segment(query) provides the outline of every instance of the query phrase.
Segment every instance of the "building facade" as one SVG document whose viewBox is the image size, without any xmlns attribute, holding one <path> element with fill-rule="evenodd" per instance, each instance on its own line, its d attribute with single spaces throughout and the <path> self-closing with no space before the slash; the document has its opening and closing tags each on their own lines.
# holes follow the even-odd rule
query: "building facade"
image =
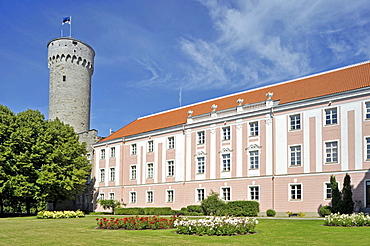
<svg viewBox="0 0 370 246">
<path fill-rule="evenodd" d="M 260 212 L 272 209 L 282 213 L 289 211 L 316 214 L 321 206 L 328 205 L 331 200 L 330 175 L 336 176 L 340 189 L 346 172 L 351 176 L 355 209 L 370 208 L 370 63 L 366 62 L 294 80 L 242 92 L 182 107 L 137 119 L 94 145 L 95 154 L 94 171 L 96 175 L 95 192 L 98 199 L 114 199 L 126 203 L 128 207 L 171 207 L 176 210 L 191 204 L 199 204 L 213 190 L 220 194 L 220 198 L 226 201 L 239 200 L 254 200 L 260 202 Z M 103 211 L 101 207 L 97 206 L 97 211 Z"/>
</svg>

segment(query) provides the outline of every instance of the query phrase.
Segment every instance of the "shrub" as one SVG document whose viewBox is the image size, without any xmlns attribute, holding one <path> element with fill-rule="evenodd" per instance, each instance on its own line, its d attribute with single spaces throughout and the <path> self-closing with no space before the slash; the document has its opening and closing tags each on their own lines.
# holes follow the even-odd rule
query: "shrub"
<svg viewBox="0 0 370 246">
<path fill-rule="evenodd" d="M 174 228 L 174 222 L 176 218 L 172 216 L 170 219 L 162 218 L 157 216 L 153 216 L 145 217 L 133 216 L 135 217 L 115 218 L 106 219 L 108 218 L 96 218 L 97 224 L 99 229 L 120 229 L 133 230 L 137 230 L 154 229 L 152 230 L 161 229 L 165 229 Z"/>
<path fill-rule="evenodd" d="M 351 214 L 353 211 L 354 203 L 352 199 L 352 194 L 351 179 L 347 172 L 344 178 L 343 184 L 342 195 L 342 199 L 339 208 L 339 212 L 343 214 Z"/>
<path fill-rule="evenodd" d="M 105 209 L 111 209 L 112 211 L 112 213 L 114 213 L 114 209 L 118 207 L 120 207 L 120 205 L 121 205 L 119 201 L 117 201 L 110 199 L 106 200 L 102 199 L 97 202 Z"/>
<path fill-rule="evenodd" d="M 244 216 L 257 216 L 259 211 L 259 203 L 255 201 L 230 201 L 223 206 L 217 215 L 230 216 L 235 216 L 239 217 Z"/>
<path fill-rule="evenodd" d="M 303 218 L 306 214 L 307 213 L 299 212 L 297 215 L 298 217 Z"/>
<path fill-rule="evenodd" d="M 188 207 L 186 208 L 188 212 L 194 212 L 203 214 L 203 210 L 201 205 L 188 205 L 190 206 L 186 206 Z"/>
<path fill-rule="evenodd" d="M 115 208 L 114 210 L 114 214 L 117 215 L 144 215 L 144 211 L 143 208 L 139 208 L 133 207 L 135 208 Z"/>
<path fill-rule="evenodd" d="M 272 209 L 268 209 L 266 212 L 266 215 L 269 217 L 275 217 L 276 213 L 276 211 Z"/>
<path fill-rule="evenodd" d="M 150 207 L 142 208 L 135 207 L 131 208 L 117 208 L 114 210 L 114 214 L 119 215 L 173 215 L 174 213 L 170 207 Z"/>
<path fill-rule="evenodd" d="M 256 219 L 252 218 L 225 217 L 207 217 L 206 219 L 192 220 L 185 218 L 179 218 L 174 222 L 174 226 L 177 227 L 177 233 L 182 234 L 192 235 L 193 234 L 202 236 L 203 235 L 219 235 L 217 236 L 234 235 L 251 233 L 255 232 L 255 227 L 258 222 Z"/>
<path fill-rule="evenodd" d="M 76 211 L 42 211 L 38 212 L 36 218 L 39 219 L 53 219 L 70 218 L 75 218 L 84 217 L 85 215 L 82 211 L 78 210 Z"/>
<path fill-rule="evenodd" d="M 220 209 L 221 210 L 225 203 L 220 199 L 219 198 L 219 194 L 211 190 L 211 192 L 209 196 L 201 202 L 201 206 L 205 215 L 214 215 L 219 214 Z"/>
<path fill-rule="evenodd" d="M 319 211 L 320 216 L 323 217 L 324 217 L 331 214 L 332 213 L 331 210 L 331 206 L 322 206 Z"/>
<path fill-rule="evenodd" d="M 335 214 L 331 214 L 326 216 L 324 220 L 325 221 L 325 225 L 334 226 L 370 226 L 370 215 L 365 215 L 364 213 L 354 214 L 341 214 L 337 213 Z"/>
</svg>

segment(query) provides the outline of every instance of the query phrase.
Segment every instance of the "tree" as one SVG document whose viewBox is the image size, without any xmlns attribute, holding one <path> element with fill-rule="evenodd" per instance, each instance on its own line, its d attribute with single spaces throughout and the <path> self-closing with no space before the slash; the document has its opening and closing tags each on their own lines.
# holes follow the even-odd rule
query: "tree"
<svg viewBox="0 0 370 246">
<path fill-rule="evenodd" d="M 219 194 L 211 190 L 211 191 L 210 195 L 206 196 L 208 197 L 202 201 L 201 202 L 201 206 L 205 215 L 217 215 L 224 205 L 224 202 L 220 199 L 219 198 Z"/>
<path fill-rule="evenodd" d="M 113 215 L 114 211 L 115 208 L 120 206 L 121 205 L 119 201 L 116 201 L 112 199 L 109 199 L 107 200 L 102 199 L 98 201 L 101 206 L 105 209 L 111 209 Z"/>
<path fill-rule="evenodd" d="M 333 174 L 330 178 L 331 187 L 332 191 L 332 201 L 331 199 L 332 207 L 332 212 L 335 213 L 339 212 L 339 210 L 341 203 L 341 194 L 338 188 L 338 184 L 334 175 Z"/>
<path fill-rule="evenodd" d="M 352 199 L 352 194 L 351 179 L 347 172 L 344 178 L 342 192 L 342 200 L 340 206 L 339 212 L 342 214 L 352 214 L 353 212 L 354 203 Z"/>
<path fill-rule="evenodd" d="M 72 127 L 63 123 L 58 119 L 46 122 L 46 128 L 44 132 L 39 138 L 38 144 L 45 152 L 45 163 L 41 166 L 37 183 L 40 187 L 39 197 L 53 203 L 54 210 L 57 202 L 73 198 L 84 190 L 86 183 L 86 179 L 90 172 L 91 166 L 86 156 L 86 147 L 85 143 L 80 144 L 78 137 L 75 133 Z"/>
</svg>

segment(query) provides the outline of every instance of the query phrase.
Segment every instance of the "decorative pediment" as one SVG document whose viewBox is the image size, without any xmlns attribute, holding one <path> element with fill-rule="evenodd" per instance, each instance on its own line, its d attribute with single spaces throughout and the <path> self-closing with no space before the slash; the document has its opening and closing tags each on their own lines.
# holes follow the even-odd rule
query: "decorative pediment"
<svg viewBox="0 0 370 246">
<path fill-rule="evenodd" d="M 199 151 L 193 156 L 203 156 L 208 155 L 203 151 Z"/>
<path fill-rule="evenodd" d="M 224 148 L 220 151 L 219 152 L 220 154 L 227 153 L 229 153 L 233 151 L 234 150 L 232 150 L 229 148 Z"/>
<path fill-rule="evenodd" d="M 248 151 L 259 150 L 263 147 L 256 144 L 251 144 L 250 146 L 245 149 Z"/>
</svg>

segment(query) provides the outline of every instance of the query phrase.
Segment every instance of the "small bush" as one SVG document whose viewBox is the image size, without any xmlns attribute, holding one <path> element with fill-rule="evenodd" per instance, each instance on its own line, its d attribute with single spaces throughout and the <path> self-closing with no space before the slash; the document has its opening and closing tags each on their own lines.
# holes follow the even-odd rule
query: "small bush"
<svg viewBox="0 0 370 246">
<path fill-rule="evenodd" d="M 144 215 L 144 211 L 143 208 L 139 208 L 133 207 L 135 208 L 115 208 L 114 210 L 114 214 L 117 215 Z"/>
<path fill-rule="evenodd" d="M 114 210 L 114 214 L 119 215 L 173 215 L 174 213 L 170 207 L 150 207 L 142 208 L 135 207 L 131 208 L 117 208 Z"/>
<path fill-rule="evenodd" d="M 235 216 L 239 217 L 244 216 L 250 216 L 248 217 L 258 216 L 259 210 L 259 203 L 255 201 L 231 201 L 227 203 L 222 207 L 217 215 L 228 216 Z"/>
<path fill-rule="evenodd" d="M 266 212 L 266 215 L 269 217 L 275 217 L 276 213 L 276 211 L 272 209 L 268 209 Z"/>
<path fill-rule="evenodd" d="M 84 217 L 85 215 L 82 211 L 78 210 L 76 211 L 42 211 L 38 212 L 36 218 L 39 219 L 53 219 L 70 218 L 75 218 Z"/>
<path fill-rule="evenodd" d="M 332 209 L 331 206 L 322 206 L 319 211 L 320 216 L 323 217 L 324 217 L 331 214 L 332 213 L 331 210 Z"/>
<path fill-rule="evenodd" d="M 201 205 L 188 205 L 190 206 L 186 206 L 188 207 L 186 208 L 188 212 L 194 212 L 203 214 L 203 210 Z"/>
<path fill-rule="evenodd" d="M 201 201 L 201 206 L 205 215 L 218 215 L 220 211 L 223 207 L 225 203 L 219 198 L 219 194 L 218 193 L 211 190 L 210 196 L 209 194 L 207 197 L 207 198 Z"/>
<path fill-rule="evenodd" d="M 307 213 L 300 212 L 296 215 L 301 218 L 305 216 L 306 214 Z"/>
</svg>

